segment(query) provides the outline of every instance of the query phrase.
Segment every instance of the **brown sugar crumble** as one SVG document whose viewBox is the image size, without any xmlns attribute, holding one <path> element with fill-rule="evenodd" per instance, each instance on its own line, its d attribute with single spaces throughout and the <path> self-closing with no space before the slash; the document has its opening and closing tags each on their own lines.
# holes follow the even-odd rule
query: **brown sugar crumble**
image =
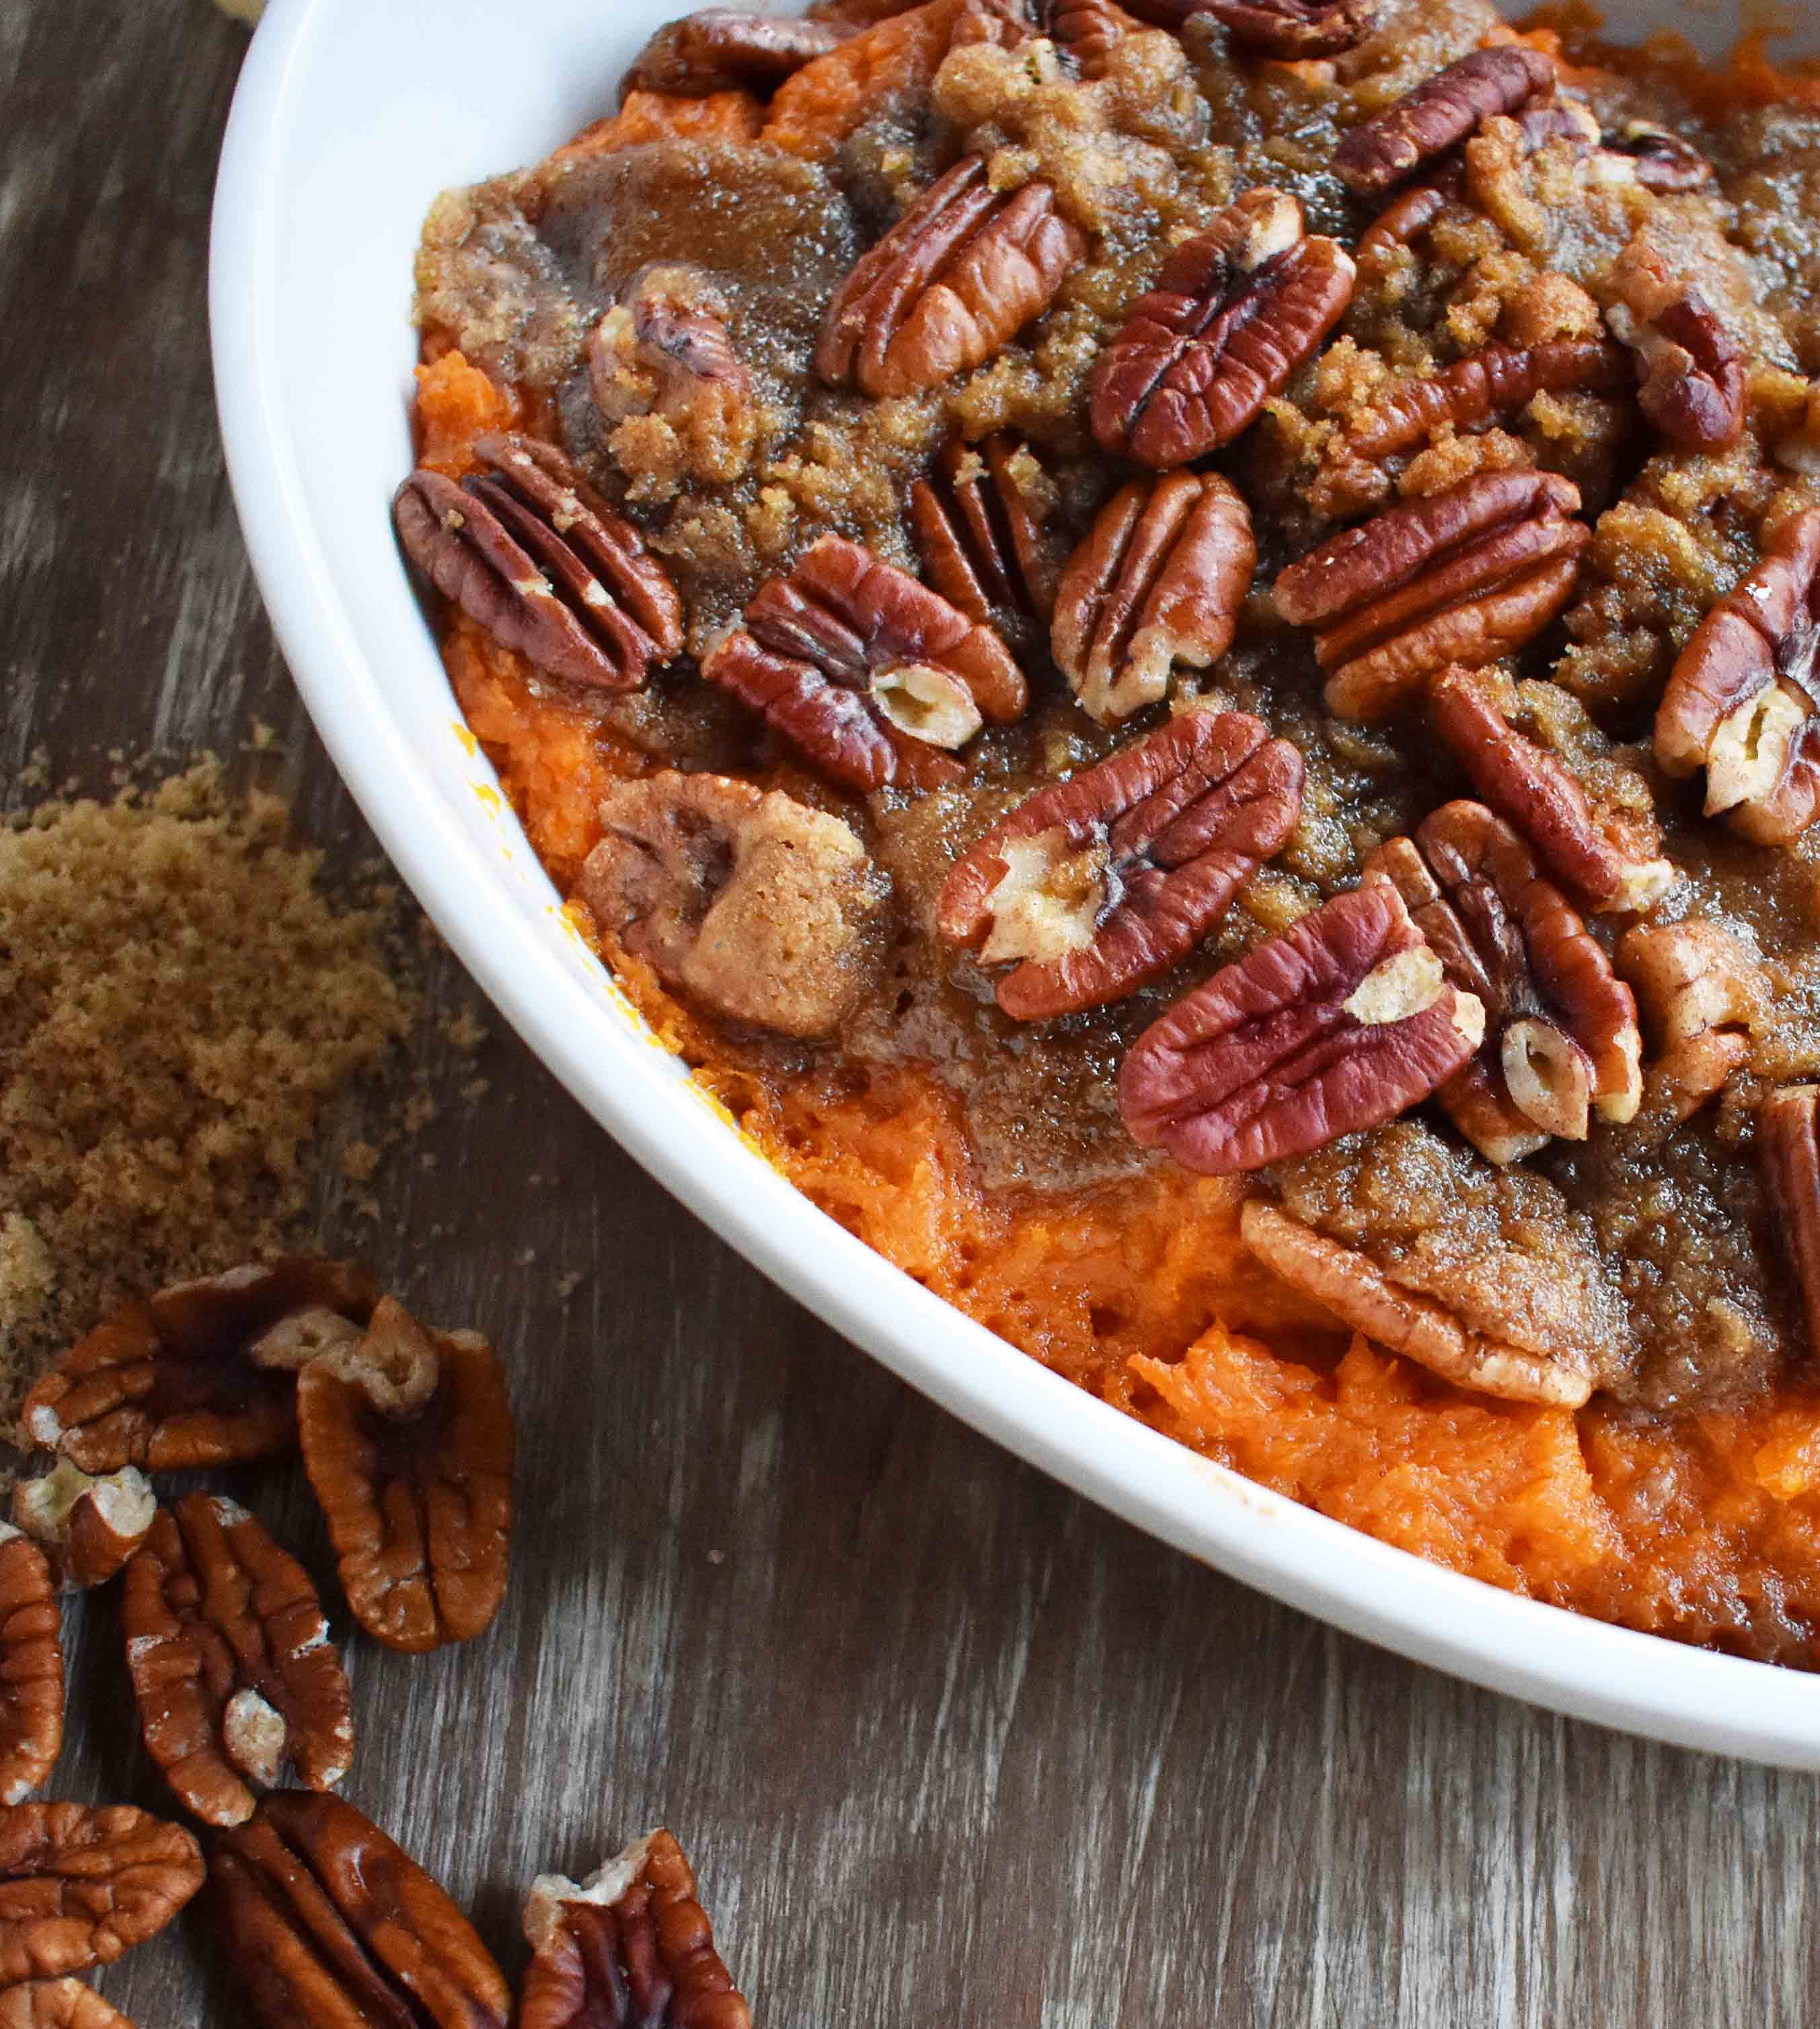
<svg viewBox="0 0 1820 2029">
<path fill-rule="evenodd" d="M 233 794 L 218 763 L 208 759 L 147 788 L 123 788 L 111 802 L 67 798 L 13 814 L 0 824 L 0 1411 L 9 1411 L 43 1361 L 123 1296 L 276 1248 L 305 1221 L 321 1172 L 317 1145 L 339 1136 L 343 1170 L 369 1175 L 400 1126 L 366 1116 L 387 1106 L 380 1078 L 422 1018 L 421 996 L 402 957 L 397 890 L 378 885 L 344 900 L 324 888 L 321 852 L 291 842 L 287 806 L 270 793 Z"/>
</svg>

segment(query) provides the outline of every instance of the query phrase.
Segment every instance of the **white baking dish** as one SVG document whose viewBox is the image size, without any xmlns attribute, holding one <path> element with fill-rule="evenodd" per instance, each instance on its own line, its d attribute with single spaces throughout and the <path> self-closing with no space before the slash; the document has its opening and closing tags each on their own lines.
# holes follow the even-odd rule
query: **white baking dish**
<svg viewBox="0 0 1820 2029">
<path fill-rule="evenodd" d="M 1672 1742 L 1796 1765 L 1820 1767 L 1820 1678 L 1677 1646 L 1513 1597 L 1371 1540 L 1217 1467 L 1081 1393 L 942 1303 L 820 1214 L 743 1145 L 647 1035 L 591 955 L 558 919 L 558 899 L 467 737 L 392 539 L 387 504 L 410 462 L 411 258 L 426 205 L 442 187 L 532 160 L 610 106 L 617 77 L 646 35 L 686 0 L 273 0 L 245 68 L 224 153 L 214 217 L 211 306 L 219 403 L 235 491 L 256 573 L 285 654 L 322 736 L 374 829 L 429 913 L 494 1001 L 581 1103 L 651 1172 L 767 1274 L 916 1387 L 1069 1486 L 1183 1551 L 1357 1634 L 1465 1677 L 1569 1712 Z M 1718 46 L 1737 17 L 1622 0 L 1610 11 L 1623 29 L 1666 20 Z"/>
</svg>

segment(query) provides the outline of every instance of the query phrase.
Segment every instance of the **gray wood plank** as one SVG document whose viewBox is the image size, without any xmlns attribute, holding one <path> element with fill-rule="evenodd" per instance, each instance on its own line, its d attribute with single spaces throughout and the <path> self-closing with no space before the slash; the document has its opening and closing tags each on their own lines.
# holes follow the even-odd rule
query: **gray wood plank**
<svg viewBox="0 0 1820 2029">
<path fill-rule="evenodd" d="M 1248 1593 L 1099 1515 L 912 1396 L 749 1270 L 606 1142 L 509 1035 L 483 1053 L 491 1092 L 472 1110 L 452 1103 L 384 1182 L 384 1219 L 366 1229 L 324 1188 L 324 1232 L 362 1251 L 432 1319 L 484 1323 L 511 1358 L 525 1461 L 517 1576 L 499 1624 L 471 1649 L 413 1661 L 349 1641 L 361 1738 L 348 1792 L 447 1882 L 513 1968 L 518 1897 L 540 1868 L 586 1868 L 627 1835 L 666 1819 L 693 1851 L 730 1959 L 772 2029 L 1163 2029 L 1164 2024 L 1475 2029 L 1811 2023 L 1820 2008 L 1806 1891 L 1814 1871 L 1815 1782 L 1638 1745 L 1535 1713 L 1385 1657 Z M 0 790 L 10 801 L 32 747 L 101 786 L 110 747 L 239 749 L 257 715 L 280 735 L 270 769 L 297 798 L 299 828 L 348 866 L 373 846 L 300 712 L 261 615 L 232 519 L 211 411 L 202 296 L 213 163 L 245 34 L 196 0 L 6 0 L 0 24 Z M 135 1738 L 111 1597 L 72 1611 L 73 1735 L 58 1793 L 165 1805 Z M 147 2029 L 243 2020 L 197 1916 L 107 1973 L 104 1990 Z M 294 1471 L 235 1486 L 333 1589 L 321 1525 Z"/>
</svg>

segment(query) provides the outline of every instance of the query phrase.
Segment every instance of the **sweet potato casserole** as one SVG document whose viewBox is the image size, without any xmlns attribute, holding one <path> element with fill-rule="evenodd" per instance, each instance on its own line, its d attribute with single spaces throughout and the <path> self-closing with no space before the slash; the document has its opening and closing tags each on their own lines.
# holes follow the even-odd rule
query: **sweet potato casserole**
<svg viewBox="0 0 1820 2029">
<path fill-rule="evenodd" d="M 1614 57 L 1570 13 L 1515 29 L 1477 0 L 824 0 L 801 19 L 713 10 L 662 29 L 625 79 L 618 109 L 537 165 L 439 198 L 417 258 L 419 464 L 395 503 L 401 542 L 431 586 L 454 691 L 574 915 L 654 1029 L 814 1201 L 948 1300 L 1121 1411 L 1332 1516 L 1488 1582 L 1633 1627 L 1796 1665 L 1820 1653 L 1820 93 L 1746 52 L 1718 73 L 1666 46 Z"/>
</svg>

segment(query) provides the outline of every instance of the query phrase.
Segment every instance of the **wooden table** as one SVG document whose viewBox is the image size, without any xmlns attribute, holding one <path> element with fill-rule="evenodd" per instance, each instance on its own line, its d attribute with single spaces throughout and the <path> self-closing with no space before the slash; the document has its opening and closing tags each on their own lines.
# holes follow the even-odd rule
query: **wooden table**
<svg viewBox="0 0 1820 2029">
<path fill-rule="evenodd" d="M 426 1660 L 348 1644 L 361 1738 L 347 1792 L 450 1886 L 514 1971 L 521 1891 L 538 1870 L 585 1871 L 632 1834 L 668 1822 L 692 1853 L 731 1963 L 770 2029 L 1236 2029 L 1244 2024 L 1699 2029 L 1820 2020 L 1820 1963 L 1802 1901 L 1817 1845 L 1814 1782 L 1644 1745 L 1539 1714 L 1379 1654 L 1199 1568 L 1087 1506 L 912 1395 L 758 1278 L 625 1159 L 507 1033 L 483 1053 L 491 1092 L 473 1109 L 454 1104 L 381 1181 L 385 1221 L 361 1230 L 328 1203 L 324 1232 L 356 1244 L 432 1319 L 485 1325 L 510 1357 L 521 1432 L 521 1519 L 512 1593 L 487 1639 Z M 0 787 L 11 803 L 32 747 L 101 786 L 109 747 L 238 750 L 258 716 L 276 728 L 300 829 L 349 862 L 372 845 L 292 692 L 253 589 L 224 477 L 209 378 L 204 285 L 213 169 L 246 33 L 196 0 L 0 0 Z M 73 1734 L 57 1793 L 168 1808 L 135 1738 L 113 1597 L 72 1611 Z M 105 1991 L 147 2029 L 246 2020 L 195 1916 L 104 1975 Z M 296 1474 L 258 1479 L 247 1497 L 332 1589 L 321 1531 Z"/>
</svg>

